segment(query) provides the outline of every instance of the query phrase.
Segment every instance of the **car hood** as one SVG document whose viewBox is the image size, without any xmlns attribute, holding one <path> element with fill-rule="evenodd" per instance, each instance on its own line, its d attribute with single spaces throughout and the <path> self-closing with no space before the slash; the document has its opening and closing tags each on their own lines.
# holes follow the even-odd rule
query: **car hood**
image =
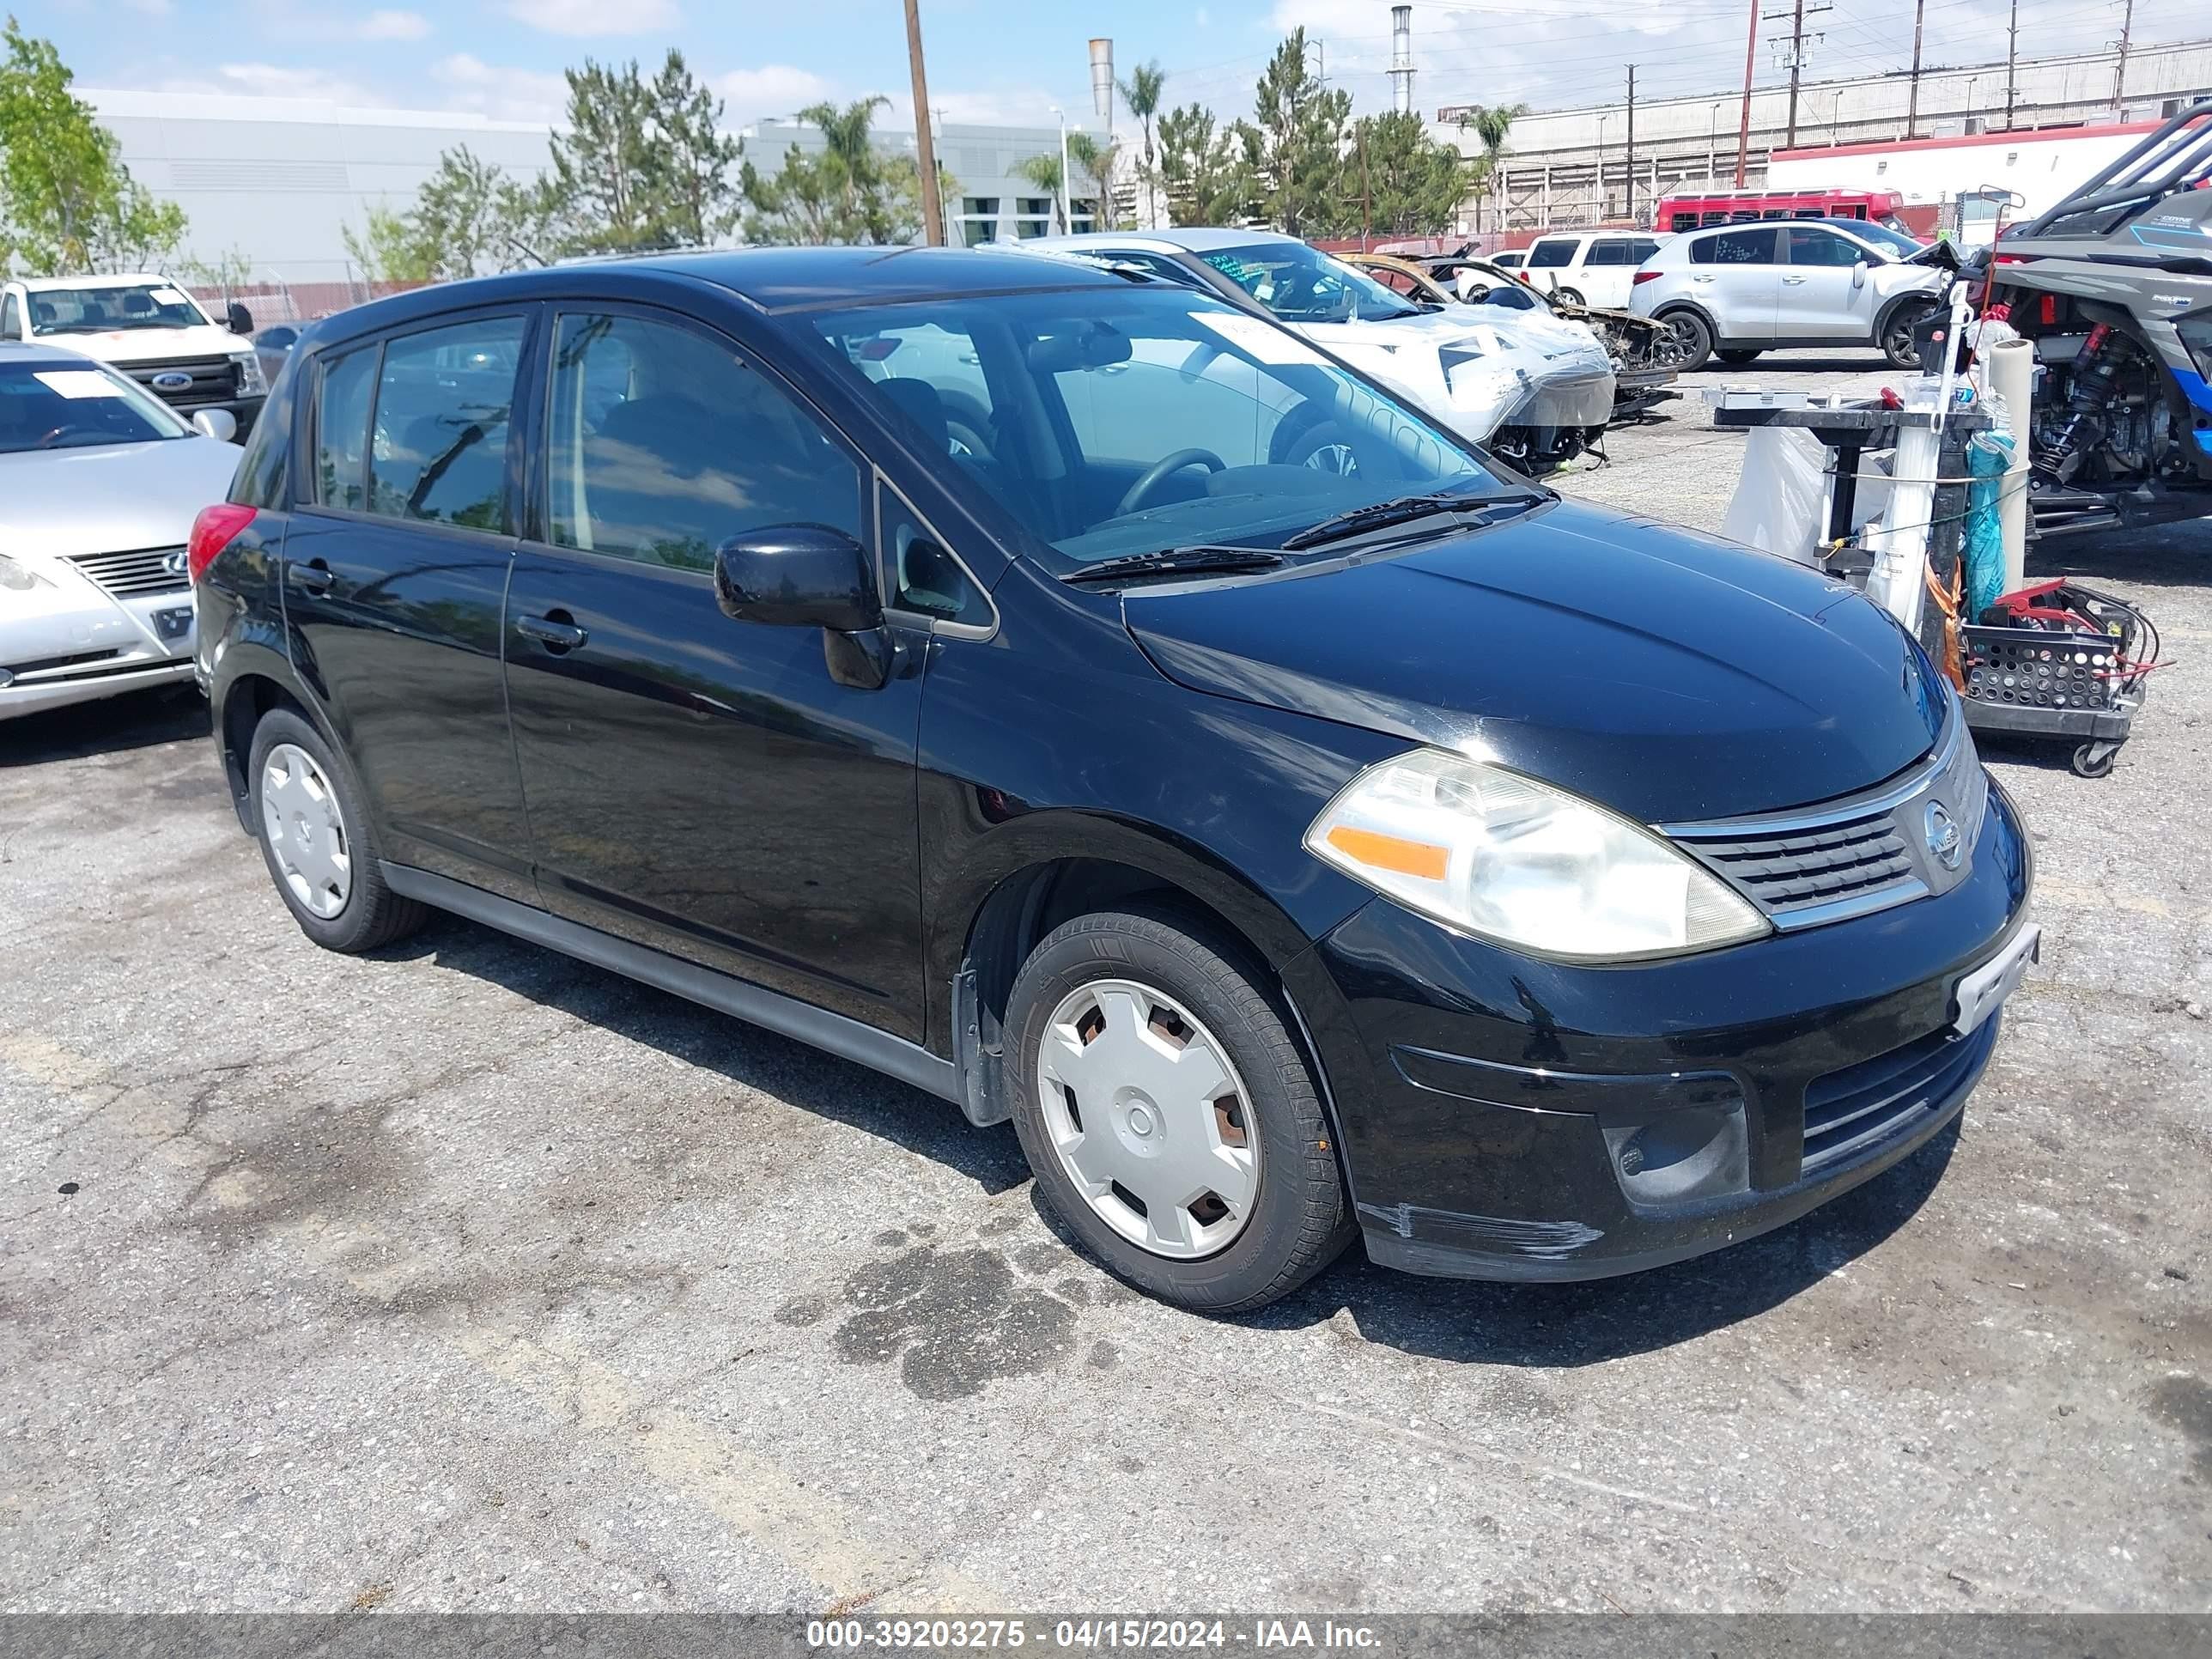
<svg viewBox="0 0 2212 1659">
<path fill-rule="evenodd" d="M 195 436 L 133 444 L 0 453 L 0 548 L 17 558 L 64 557 L 83 553 L 183 545 L 200 508 L 227 498 L 241 451 L 235 445 Z"/>
<path fill-rule="evenodd" d="M 152 363 L 240 355 L 252 349 L 246 338 L 215 325 L 174 329 L 142 329 L 41 335 L 38 343 L 52 345 L 113 365 Z"/>
<path fill-rule="evenodd" d="M 1254 579 L 1128 592 L 1123 614 L 1132 635 L 1162 672 L 1192 689 L 1479 753 L 1567 787 L 1645 823 L 1690 821 L 1807 805 L 1871 786 L 1908 767 L 1932 747 L 1946 702 L 1926 659 L 1885 612 L 1843 586 L 1784 560 L 1688 531 L 1559 501 L 1497 526 L 1358 562 L 1337 560 Z"/>
</svg>

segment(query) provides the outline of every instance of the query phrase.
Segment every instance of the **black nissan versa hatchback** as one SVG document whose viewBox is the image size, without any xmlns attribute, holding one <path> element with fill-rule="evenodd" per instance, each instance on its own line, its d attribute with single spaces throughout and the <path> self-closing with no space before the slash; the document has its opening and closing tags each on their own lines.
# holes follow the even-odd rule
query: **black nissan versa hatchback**
<svg viewBox="0 0 2212 1659">
<path fill-rule="evenodd" d="M 226 503 L 203 514 L 188 550 L 221 765 L 283 901 L 317 943 L 367 951 L 447 909 L 878 1067 L 1018 1133 L 1046 1203 L 1109 1267 L 1161 1297 L 1217 1312 L 1255 1307 L 1302 1283 L 1359 1233 L 1374 1260 L 1424 1273 L 1565 1280 L 1658 1265 L 1771 1229 L 1894 1164 L 1955 1118 L 1997 1041 L 1998 1007 L 2035 951 L 2027 844 L 1931 662 L 1881 609 L 1814 572 L 1695 533 L 1567 502 L 1509 472 L 1266 319 L 1143 276 L 988 251 L 749 252 L 538 270 L 388 298 L 313 326 L 294 351 Z M 1285 465 L 1271 441 L 1314 417 L 1331 434 L 1308 464 Z"/>
</svg>

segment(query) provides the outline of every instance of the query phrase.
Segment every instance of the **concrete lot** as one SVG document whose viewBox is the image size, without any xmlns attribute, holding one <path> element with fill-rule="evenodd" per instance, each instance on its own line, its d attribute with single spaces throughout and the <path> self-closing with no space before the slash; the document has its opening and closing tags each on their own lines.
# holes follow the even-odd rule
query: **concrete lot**
<svg viewBox="0 0 2212 1659">
<path fill-rule="evenodd" d="M 1011 1131 L 969 1132 L 945 1104 L 688 1004 L 454 921 L 376 960 L 322 954 L 298 933 L 222 797 L 200 708 L 173 700 L 106 704 L 0 732 L 0 1607 L 63 1608 L 830 1609 L 2205 1609 L 2212 1606 L 2212 840 L 2203 826 L 2212 753 L 2212 526 L 2066 546 L 2063 564 L 2150 607 L 2175 657 L 2110 780 L 2075 780 L 2056 753 L 1992 752 L 2036 839 L 2046 946 L 1961 1132 L 1800 1224 L 1698 1263 L 1591 1286 L 1516 1288 L 1407 1279 L 1347 1260 L 1264 1316 L 1214 1323 L 1141 1300 L 1075 1257 L 1039 1215 Z M 1667 422 L 1615 436 L 1613 466 L 1566 481 L 1576 495 L 1717 526 L 1741 447 L 1681 403 Z M 1864 362 L 1784 356 L 1729 374 L 1739 382 L 1881 384 Z"/>
</svg>

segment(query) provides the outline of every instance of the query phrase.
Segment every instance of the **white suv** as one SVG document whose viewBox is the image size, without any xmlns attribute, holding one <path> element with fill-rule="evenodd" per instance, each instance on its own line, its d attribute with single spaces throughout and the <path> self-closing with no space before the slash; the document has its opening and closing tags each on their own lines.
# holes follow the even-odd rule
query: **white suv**
<svg viewBox="0 0 2212 1659">
<path fill-rule="evenodd" d="M 227 413 L 241 439 L 251 429 L 265 400 L 268 385 L 261 362 L 249 339 L 252 320 L 242 305 L 232 304 L 227 325 L 215 323 L 186 291 L 157 273 L 15 278 L 0 283 L 0 341 L 58 346 L 108 364 L 131 377 L 189 419 L 206 411 Z"/>
<path fill-rule="evenodd" d="M 1523 280 L 1567 303 L 1603 309 L 1623 309 L 1628 307 L 1635 270 L 1656 254 L 1668 237 L 1655 234 L 1623 234 L 1615 232 L 1547 235 L 1532 244 L 1528 251 Z"/>
<path fill-rule="evenodd" d="M 1956 260 L 1943 243 L 1923 246 L 1907 236 L 1860 221 L 1821 220 L 1748 222 L 1683 234 L 1660 249 L 1634 276 L 1629 309 L 1668 324 L 1679 343 L 1678 367 L 1685 372 L 1703 367 L 1714 355 L 1730 365 L 1748 362 L 1768 348 L 1876 345 L 1900 369 L 1917 367 L 1912 327 L 1933 305 Z"/>
</svg>

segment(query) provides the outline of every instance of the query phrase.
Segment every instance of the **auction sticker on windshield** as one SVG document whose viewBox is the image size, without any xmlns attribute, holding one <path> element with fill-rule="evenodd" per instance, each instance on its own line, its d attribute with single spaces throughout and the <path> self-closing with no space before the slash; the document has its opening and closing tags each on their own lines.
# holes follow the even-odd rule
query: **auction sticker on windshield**
<svg viewBox="0 0 2212 1659">
<path fill-rule="evenodd" d="M 182 305 L 189 303 L 188 297 L 182 291 L 173 289 L 158 289 L 152 291 L 152 297 L 156 303 L 162 305 Z"/>
<path fill-rule="evenodd" d="M 53 392 L 66 399 L 107 398 L 123 397 L 122 389 L 100 372 L 93 370 L 51 370 L 36 372 L 34 378 Z"/>
<path fill-rule="evenodd" d="M 1205 311 L 1190 313 L 1194 319 L 1262 363 L 1274 365 L 1328 366 L 1328 359 L 1297 337 L 1259 319 L 1233 313 Z"/>
</svg>

